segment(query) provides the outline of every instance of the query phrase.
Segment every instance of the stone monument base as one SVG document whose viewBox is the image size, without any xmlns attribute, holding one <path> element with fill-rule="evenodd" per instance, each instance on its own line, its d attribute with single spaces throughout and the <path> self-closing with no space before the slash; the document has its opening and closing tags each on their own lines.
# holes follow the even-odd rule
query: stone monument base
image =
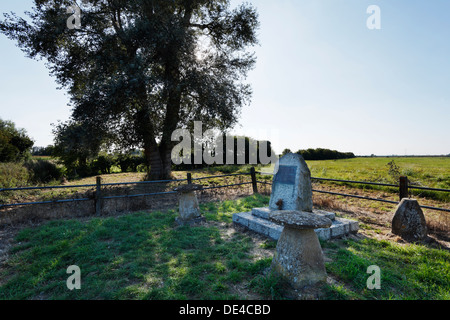
<svg viewBox="0 0 450 320">
<path fill-rule="evenodd" d="M 268 207 L 264 208 L 255 208 L 250 212 L 238 213 L 233 215 L 233 223 L 245 227 L 245 228 L 266 236 L 274 240 L 279 240 L 284 227 L 280 224 L 270 221 L 269 218 L 271 211 Z M 321 210 L 317 210 L 313 209 L 313 213 L 324 216 L 332 220 L 332 224 L 330 228 L 319 228 L 314 230 L 320 240 L 328 240 L 356 233 L 358 232 L 359 226 L 357 221 L 341 218 L 337 218 L 334 213 Z"/>
</svg>

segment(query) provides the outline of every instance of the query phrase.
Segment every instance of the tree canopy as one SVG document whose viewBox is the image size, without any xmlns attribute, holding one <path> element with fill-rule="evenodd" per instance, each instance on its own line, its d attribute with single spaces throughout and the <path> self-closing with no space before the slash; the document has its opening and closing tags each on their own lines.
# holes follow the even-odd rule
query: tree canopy
<svg viewBox="0 0 450 320">
<path fill-rule="evenodd" d="M 80 171 L 87 170 L 87 161 L 97 156 L 100 150 L 103 141 L 102 134 L 95 130 L 96 129 L 83 123 L 78 123 L 69 121 L 69 122 L 54 124 L 53 135 L 54 133 L 55 138 L 54 140 L 55 144 L 52 151 L 52 155 L 58 157 L 69 171 L 76 171 L 77 167 Z"/>
<path fill-rule="evenodd" d="M 47 60 L 50 71 L 60 85 L 68 90 L 73 108 L 72 116 L 74 121 L 96 129 L 98 134 L 113 135 L 117 144 L 131 149 L 137 147 L 143 148 L 151 169 L 151 179 L 164 178 L 170 175 L 170 156 L 173 145 L 171 135 L 174 130 L 180 128 L 192 128 L 193 120 L 202 121 L 205 128 L 217 128 L 224 131 L 236 124 L 242 106 L 248 103 L 251 96 L 251 87 L 243 82 L 256 61 L 254 54 L 246 50 L 257 43 L 256 31 L 259 25 L 256 9 L 247 3 L 231 10 L 229 0 L 84 0 L 80 3 L 81 15 L 81 29 L 71 29 L 67 28 L 67 7 L 72 6 L 74 1 L 35 0 L 33 9 L 26 20 L 12 13 L 4 15 L 6 19 L 0 22 L 0 31 L 18 44 L 30 58 L 43 58 Z"/>
</svg>

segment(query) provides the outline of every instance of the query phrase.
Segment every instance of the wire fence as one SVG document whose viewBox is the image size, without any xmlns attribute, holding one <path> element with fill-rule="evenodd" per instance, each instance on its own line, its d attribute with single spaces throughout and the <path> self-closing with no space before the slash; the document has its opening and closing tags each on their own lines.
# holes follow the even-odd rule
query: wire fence
<svg viewBox="0 0 450 320">
<path fill-rule="evenodd" d="M 408 181 L 407 177 L 400 177 L 398 185 L 394 184 L 379 183 L 362 181 L 344 180 L 324 178 L 311 177 L 311 180 L 330 182 L 346 183 L 379 186 L 387 187 L 398 188 L 398 191 L 400 200 L 408 197 L 410 189 L 414 189 L 430 191 L 441 192 L 450 192 L 449 189 L 434 188 L 418 186 L 410 185 Z M 328 191 L 312 189 L 313 192 L 355 198 L 364 200 L 375 201 L 393 204 L 399 204 L 400 201 L 396 201 L 369 197 Z M 421 205 L 422 208 L 438 211 L 445 212 L 450 212 L 450 209 L 441 208 Z M 268 185 L 272 185 L 272 183 L 263 181 L 256 181 L 260 184 Z M 263 173 L 266 175 L 268 173 Z"/>
<path fill-rule="evenodd" d="M 211 176 L 192 178 L 192 174 L 188 173 L 186 179 L 159 180 L 155 181 L 124 182 L 116 183 L 103 183 L 101 178 L 97 177 L 96 184 L 70 185 L 62 186 L 41 186 L 29 187 L 7 188 L 0 188 L 0 195 L 4 192 L 27 191 L 39 190 L 72 189 L 90 189 L 94 188 L 95 190 L 91 195 L 79 198 L 65 199 L 59 199 L 43 201 L 23 202 L 0 204 L 0 209 L 14 207 L 37 205 L 44 204 L 52 204 L 74 202 L 90 201 L 95 200 L 97 211 L 102 209 L 97 204 L 104 200 L 130 198 L 145 197 L 165 195 L 174 195 L 178 192 L 173 190 L 176 188 L 172 184 L 184 182 L 191 183 L 195 181 L 201 182 L 203 180 L 219 178 L 242 176 L 251 176 L 254 169 L 248 173 L 242 173 L 226 174 Z M 155 185 L 158 184 L 166 184 L 171 191 L 150 192 L 131 194 L 109 195 L 105 191 L 113 187 L 134 186 L 144 186 Z M 206 186 L 201 189 L 203 190 L 208 190 L 228 188 L 253 184 L 257 181 L 253 177 L 253 181 L 247 182 L 233 183 L 224 185 Z"/>
<path fill-rule="evenodd" d="M 110 183 L 103 183 L 101 178 L 97 177 L 96 184 L 57 186 L 26 187 L 12 188 L 1 188 L 0 193 L 5 192 L 23 191 L 51 189 L 60 189 L 95 188 L 95 190 L 91 195 L 78 198 L 68 199 L 60 199 L 44 201 L 26 202 L 0 204 L 0 209 L 11 207 L 28 206 L 32 205 L 90 201 L 94 200 L 97 214 L 101 209 L 101 204 L 103 200 L 114 199 L 144 197 L 158 196 L 163 195 L 172 195 L 177 194 L 172 184 L 186 182 L 190 184 L 195 181 L 200 182 L 207 179 L 243 176 L 251 176 L 251 181 L 221 185 L 207 186 L 203 187 L 202 190 L 207 190 L 228 188 L 247 185 L 252 185 L 252 189 L 253 193 L 258 193 L 258 185 L 272 186 L 272 182 L 257 180 L 257 174 L 268 175 L 267 173 L 256 172 L 253 166 L 249 172 L 219 175 L 193 178 L 191 173 L 187 173 L 186 179 L 130 182 Z M 344 180 L 312 177 L 311 180 L 330 182 L 370 185 L 374 186 L 398 188 L 399 196 L 399 200 L 408 197 L 408 193 L 410 189 L 414 189 L 438 192 L 450 192 L 449 189 L 432 188 L 426 187 L 409 185 L 407 177 L 401 177 L 398 185 L 394 184 L 381 183 L 362 181 Z M 133 194 L 127 194 L 109 195 L 105 193 L 106 188 L 129 186 L 148 186 L 156 184 L 166 184 L 169 191 L 160 191 L 144 192 Z M 398 205 L 399 201 L 389 200 L 349 194 L 313 189 L 312 192 L 355 198 L 372 201 L 377 201 Z M 440 208 L 428 206 L 420 206 L 423 208 L 450 213 L 450 209 Z M 120 193 L 124 190 L 118 190 Z"/>
</svg>

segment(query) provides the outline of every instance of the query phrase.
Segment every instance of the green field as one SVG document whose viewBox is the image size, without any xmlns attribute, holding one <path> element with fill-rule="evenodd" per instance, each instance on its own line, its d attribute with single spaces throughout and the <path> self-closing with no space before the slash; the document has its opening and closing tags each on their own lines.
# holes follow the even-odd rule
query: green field
<svg viewBox="0 0 450 320">
<path fill-rule="evenodd" d="M 450 157 L 413 157 L 409 158 L 397 157 L 376 157 L 372 158 L 359 158 L 339 160 L 313 161 L 306 161 L 311 171 L 312 176 L 320 178 L 329 178 L 386 183 L 397 183 L 394 176 L 389 173 L 389 164 L 392 160 L 397 166 L 400 174 L 408 177 L 413 184 L 436 188 L 450 189 Z"/>
<path fill-rule="evenodd" d="M 407 176 L 410 185 L 415 186 L 445 189 L 450 189 L 450 157 L 412 157 L 408 158 L 400 157 L 376 157 L 372 158 L 359 158 L 339 160 L 315 161 L 307 161 L 312 177 L 346 180 L 371 182 L 393 184 L 398 184 L 399 176 Z M 428 198 L 447 203 L 450 202 L 450 192 L 444 192 L 410 189 L 410 193 L 415 197 Z M 369 190 L 380 190 L 398 194 L 398 188 L 382 187 L 369 185 L 346 183 L 337 183 L 348 187 Z"/>
<path fill-rule="evenodd" d="M 359 158 L 332 160 L 310 160 L 306 161 L 313 177 L 347 180 L 397 184 L 398 182 L 394 173 L 401 175 L 407 176 L 412 184 L 429 187 L 436 188 L 450 189 L 450 157 L 357 157 Z M 243 166 L 225 166 L 208 169 L 212 172 L 222 171 L 231 172 L 249 172 L 251 165 Z M 269 173 L 273 172 L 274 165 L 269 166 L 257 166 L 257 170 L 262 172 Z M 398 170 L 397 172 L 390 171 L 389 163 L 392 162 L 397 166 Z"/>
</svg>

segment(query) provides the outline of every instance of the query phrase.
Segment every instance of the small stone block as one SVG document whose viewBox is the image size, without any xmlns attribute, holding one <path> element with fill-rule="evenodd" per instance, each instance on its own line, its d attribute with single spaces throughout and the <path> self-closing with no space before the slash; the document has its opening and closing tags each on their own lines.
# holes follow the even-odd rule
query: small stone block
<svg viewBox="0 0 450 320">
<path fill-rule="evenodd" d="M 344 225 L 340 223 L 339 224 L 333 225 L 331 229 L 331 238 L 334 238 L 339 237 L 344 235 L 345 233 Z"/>
<path fill-rule="evenodd" d="M 264 207 L 262 208 L 254 208 L 252 209 L 252 213 L 253 215 L 261 218 L 264 219 L 268 220 L 269 218 L 270 212 L 273 211 L 268 208 L 269 207 Z"/>
<path fill-rule="evenodd" d="M 328 218 L 333 221 L 335 220 L 335 215 L 336 217 L 335 213 L 331 212 L 328 212 L 323 210 L 319 210 L 313 209 L 313 213 L 324 216 L 327 218 Z"/>
<path fill-rule="evenodd" d="M 329 240 L 331 237 L 331 233 L 330 228 L 318 228 L 320 229 L 315 229 L 315 231 L 317 235 L 320 240 Z"/>
<path fill-rule="evenodd" d="M 359 230 L 359 226 L 358 222 L 354 221 L 351 221 L 350 224 L 350 231 L 351 233 L 355 233 Z"/>
</svg>

